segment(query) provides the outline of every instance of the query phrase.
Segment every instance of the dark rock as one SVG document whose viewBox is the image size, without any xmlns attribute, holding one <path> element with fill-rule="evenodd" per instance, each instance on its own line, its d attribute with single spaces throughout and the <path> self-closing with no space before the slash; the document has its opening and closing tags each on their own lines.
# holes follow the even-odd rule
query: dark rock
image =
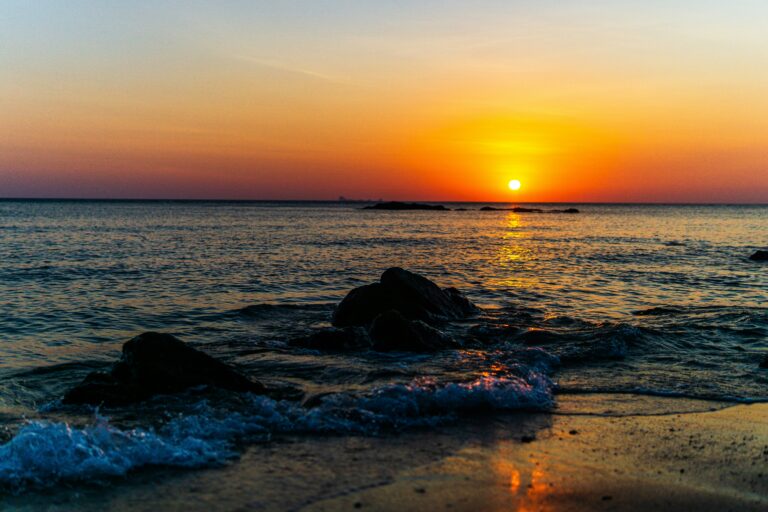
<svg viewBox="0 0 768 512">
<path fill-rule="evenodd" d="M 760 361 L 759 367 L 764 369 L 768 369 L 768 355 L 766 355 L 761 362 Z"/>
<path fill-rule="evenodd" d="M 456 306 L 462 317 L 468 317 L 476 314 L 480 311 L 472 302 L 457 289 L 453 287 L 443 289 L 443 292 L 448 295 L 452 303 Z"/>
<path fill-rule="evenodd" d="M 391 310 L 376 317 L 371 327 L 370 332 L 374 350 L 381 351 L 398 351 L 431 352 L 448 348 L 454 348 L 459 345 L 450 337 L 419 320 L 409 320 L 397 311 Z"/>
<path fill-rule="evenodd" d="M 500 208 L 488 206 L 480 208 L 480 211 L 511 211 L 517 213 L 563 213 L 568 214 L 581 213 L 578 209 L 574 208 L 560 209 L 545 210 L 537 208 L 518 207 L 508 208 Z"/>
<path fill-rule="evenodd" d="M 362 327 L 345 327 L 343 328 L 332 328 L 324 329 L 314 332 L 306 337 L 291 341 L 291 345 L 317 350 L 328 351 L 336 351 L 363 350 L 371 347 L 372 342 L 366 330 Z"/>
<path fill-rule="evenodd" d="M 121 360 L 115 364 L 109 373 L 95 372 L 88 375 L 81 384 L 67 392 L 63 399 L 63 403 L 80 403 L 118 405 L 142 401 L 154 395 L 176 393 L 195 386 L 206 385 L 235 391 L 261 393 L 266 390 L 262 384 L 251 381 L 223 363 L 206 354 L 191 347 L 169 334 L 147 332 L 132 339 L 123 345 Z"/>
<path fill-rule="evenodd" d="M 455 289 L 443 290 L 430 280 L 422 276 L 397 267 L 393 267 L 385 271 L 380 278 L 382 286 L 389 290 L 397 300 L 396 309 L 410 318 L 421 319 L 424 315 L 428 318 L 436 318 L 457 319 L 465 317 L 474 312 L 474 306 Z"/>
<path fill-rule="evenodd" d="M 419 203 L 411 203 L 392 201 L 391 202 L 377 203 L 377 204 L 364 207 L 363 209 L 382 210 L 420 210 L 443 211 L 449 211 L 450 209 L 442 205 L 434 205 Z"/>
<path fill-rule="evenodd" d="M 360 287 L 350 291 L 337 307 L 333 316 L 333 325 L 339 327 L 370 324 L 375 317 L 390 310 L 396 310 L 409 319 L 431 322 L 445 320 L 462 319 L 477 313 L 478 309 L 456 289 L 441 289 L 434 283 L 428 279 L 400 268 L 395 267 L 389 269 L 382 274 L 380 282 Z"/>
<path fill-rule="evenodd" d="M 348 326 L 369 324 L 379 314 L 385 311 L 396 308 L 397 299 L 392 292 L 380 283 L 369 284 L 351 290 L 337 306 L 334 312 L 332 322 L 334 326 Z"/>
<path fill-rule="evenodd" d="M 754 261 L 768 261 L 768 250 L 758 250 L 748 258 L 751 260 Z"/>
<path fill-rule="evenodd" d="M 511 211 L 519 213 L 540 213 L 544 211 L 540 209 L 520 207 L 506 208 L 500 208 L 487 206 L 480 208 L 480 211 Z"/>
<path fill-rule="evenodd" d="M 125 393 L 125 389 L 120 385 L 120 381 L 110 373 L 100 372 L 92 372 L 86 376 L 82 382 L 67 392 L 62 401 L 68 404 L 79 404 L 86 403 L 98 405 L 102 403 L 110 405 L 116 405 L 129 403 L 133 400 Z"/>
</svg>

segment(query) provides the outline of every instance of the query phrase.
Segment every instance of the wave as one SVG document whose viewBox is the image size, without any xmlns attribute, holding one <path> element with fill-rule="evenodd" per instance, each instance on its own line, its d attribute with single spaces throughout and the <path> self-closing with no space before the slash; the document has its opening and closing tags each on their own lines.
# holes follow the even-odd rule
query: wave
<svg viewBox="0 0 768 512">
<path fill-rule="evenodd" d="M 419 379 L 406 384 L 393 384 L 377 388 L 363 396 L 340 393 L 318 398 L 316 407 L 306 408 L 296 403 L 248 394 L 243 411 L 218 410 L 205 401 L 197 403 L 188 414 L 172 420 L 158 428 L 119 429 L 97 413 L 93 425 L 78 427 L 62 422 L 32 421 L 23 426 L 12 439 L 0 447 L 0 486 L 17 492 L 29 488 L 49 487 L 63 481 L 97 481 L 126 474 L 133 470 L 148 466 L 194 468 L 221 464 L 237 456 L 237 443 L 243 441 L 257 442 L 269 440 L 273 434 L 287 433 L 376 435 L 409 428 L 434 426 L 451 420 L 469 411 L 496 410 L 549 410 L 554 406 L 553 383 L 546 374 L 533 369 L 520 376 L 484 377 L 468 382 L 439 383 L 431 379 Z"/>
</svg>

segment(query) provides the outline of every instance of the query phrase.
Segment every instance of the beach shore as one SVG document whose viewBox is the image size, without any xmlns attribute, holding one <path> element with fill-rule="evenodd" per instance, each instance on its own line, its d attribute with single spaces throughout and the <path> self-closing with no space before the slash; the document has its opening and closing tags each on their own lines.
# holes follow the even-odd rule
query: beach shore
<svg viewBox="0 0 768 512">
<path fill-rule="evenodd" d="M 293 510 L 316 511 L 350 510 L 567 511 L 598 510 L 672 510 L 725 511 L 766 510 L 768 506 L 768 404 L 728 406 L 724 403 L 623 395 L 564 395 L 555 414 L 520 413 L 465 419 L 454 425 L 384 437 L 288 437 L 248 448 L 241 458 L 224 467 L 193 471 L 148 470 L 100 486 L 79 486 L 0 499 L 1 510 L 43 510 L 58 511 L 133 510 L 198 511 Z"/>
</svg>

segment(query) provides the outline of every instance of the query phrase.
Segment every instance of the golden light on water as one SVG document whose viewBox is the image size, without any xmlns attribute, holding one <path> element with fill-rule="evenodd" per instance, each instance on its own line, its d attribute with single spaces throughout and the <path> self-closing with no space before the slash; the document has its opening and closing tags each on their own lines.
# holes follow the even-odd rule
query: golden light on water
<svg viewBox="0 0 768 512">
<path fill-rule="evenodd" d="M 509 181 L 508 186 L 510 190 L 516 191 L 520 189 L 521 187 L 521 183 L 518 179 L 513 179 Z"/>
</svg>

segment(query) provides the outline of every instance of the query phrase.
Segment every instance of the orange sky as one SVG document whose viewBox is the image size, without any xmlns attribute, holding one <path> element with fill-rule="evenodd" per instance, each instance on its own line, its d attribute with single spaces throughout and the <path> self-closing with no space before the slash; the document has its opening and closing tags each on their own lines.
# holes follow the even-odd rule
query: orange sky
<svg viewBox="0 0 768 512">
<path fill-rule="evenodd" d="M 422 2 L 417 6 L 359 1 L 292 2 L 278 7 L 267 2 L 226 2 L 215 6 L 197 2 L 41 2 L 33 4 L 12 0 L 0 6 L 0 197 L 100 197 L 304 199 L 370 198 L 441 200 L 521 201 L 768 202 L 768 30 L 768 5 L 747 0 L 730 7 L 721 2 L 500 2 Z M 514 194 L 505 185 L 515 177 L 524 185 Z"/>
</svg>

